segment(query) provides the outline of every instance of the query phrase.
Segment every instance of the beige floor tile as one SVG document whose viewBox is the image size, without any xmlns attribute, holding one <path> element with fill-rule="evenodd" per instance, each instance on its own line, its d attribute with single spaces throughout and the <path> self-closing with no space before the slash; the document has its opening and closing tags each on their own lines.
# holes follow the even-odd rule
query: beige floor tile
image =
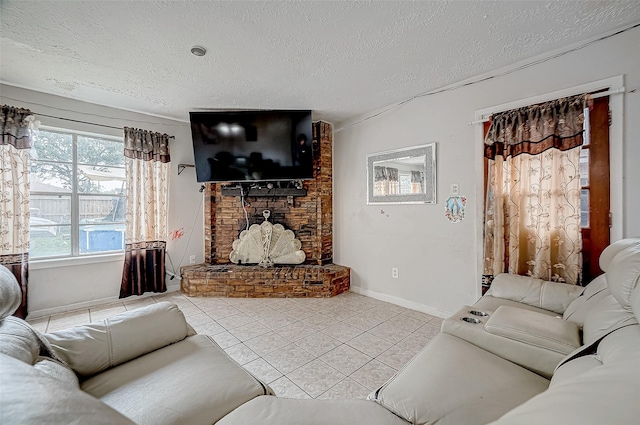
<svg viewBox="0 0 640 425">
<path fill-rule="evenodd" d="M 347 345 L 343 344 L 319 357 L 323 361 L 345 375 L 349 375 L 359 369 L 371 360 L 371 357 Z"/>
<path fill-rule="evenodd" d="M 148 297 L 131 296 L 123 299 L 123 304 L 127 310 L 131 310 L 149 305 L 157 303 L 153 297 L 147 296 Z"/>
<path fill-rule="evenodd" d="M 414 310 L 407 310 L 406 312 L 402 313 L 402 315 L 416 319 L 421 321 L 425 323 L 435 318 L 436 317 L 425 313 Z"/>
<path fill-rule="evenodd" d="M 61 330 L 70 328 L 75 326 L 82 325 L 90 323 L 90 318 L 89 309 L 83 309 L 61 314 L 53 315 L 50 318 L 49 324 L 47 328 L 47 332 L 53 332 Z"/>
<path fill-rule="evenodd" d="M 438 325 L 433 324 L 429 321 L 428 323 L 419 328 L 415 331 L 413 333 L 414 335 L 426 337 L 430 339 L 434 337 L 438 334 L 440 333 L 440 326 Z"/>
<path fill-rule="evenodd" d="M 341 345 L 341 342 L 327 335 L 320 332 L 318 332 L 305 338 L 299 340 L 294 343 L 308 352 L 315 356 L 320 356 L 333 349 Z"/>
<path fill-rule="evenodd" d="M 394 325 L 387 322 L 383 322 L 383 323 L 371 329 L 367 332 L 394 344 L 398 342 L 406 337 L 412 333 L 407 330 L 401 329 Z"/>
<path fill-rule="evenodd" d="M 288 340 L 292 342 L 296 341 L 309 336 L 317 332 L 314 329 L 308 326 L 301 322 L 296 322 L 281 328 L 276 329 L 276 332 Z"/>
<path fill-rule="evenodd" d="M 298 320 L 281 312 L 280 313 L 259 319 L 259 322 L 272 329 L 275 330 L 291 324 L 296 322 Z"/>
<path fill-rule="evenodd" d="M 243 342 L 259 355 L 263 356 L 267 354 L 285 346 L 289 344 L 289 341 L 284 338 L 273 331 Z"/>
<path fill-rule="evenodd" d="M 310 327 L 316 330 L 321 330 L 333 325 L 339 322 L 339 321 L 333 318 L 320 313 L 316 313 L 316 314 L 305 319 L 301 320 L 301 322 Z"/>
<path fill-rule="evenodd" d="M 408 351 L 416 354 L 426 346 L 430 340 L 430 338 L 424 335 L 420 335 L 413 333 L 404 339 L 397 343 L 396 345 L 403 348 Z"/>
<path fill-rule="evenodd" d="M 219 320 L 226 317 L 236 315 L 242 313 L 234 307 L 227 305 L 218 305 L 208 306 L 204 306 L 200 306 L 200 309 L 214 320 Z"/>
<path fill-rule="evenodd" d="M 368 331 L 347 342 L 347 345 L 371 357 L 375 357 L 390 348 L 393 344 L 377 336 L 370 334 Z"/>
<path fill-rule="evenodd" d="M 258 322 L 254 322 L 241 326 L 229 330 L 229 332 L 241 341 L 246 341 L 267 333 L 271 332 L 271 329 Z"/>
<path fill-rule="evenodd" d="M 225 329 L 230 330 L 245 325 L 255 322 L 255 319 L 243 313 L 238 314 L 222 318 L 217 320 L 217 323 L 225 328 Z"/>
<path fill-rule="evenodd" d="M 393 317 L 398 315 L 400 313 L 396 311 L 392 311 L 381 307 L 377 306 L 365 312 L 368 315 L 376 317 L 384 321 L 388 320 Z"/>
<path fill-rule="evenodd" d="M 356 327 L 362 330 L 362 331 L 366 331 L 378 325 L 384 321 L 384 320 L 376 317 L 372 315 L 368 315 L 365 311 L 365 313 L 359 313 L 344 320 L 344 322 Z"/>
<path fill-rule="evenodd" d="M 357 336 L 363 333 L 361 329 L 344 322 L 340 322 L 336 324 L 322 330 L 321 332 L 330 336 L 344 343 Z"/>
<path fill-rule="evenodd" d="M 389 319 L 385 322 L 398 328 L 409 332 L 413 332 L 425 324 L 426 322 L 421 321 L 407 316 L 403 314 L 400 314 Z"/>
<path fill-rule="evenodd" d="M 435 318 L 431 319 L 428 323 L 439 328 L 440 328 L 444 319 L 439 317 L 433 317 Z"/>
<path fill-rule="evenodd" d="M 127 311 L 125 307 L 122 303 L 118 304 L 109 304 L 107 308 L 107 306 L 92 307 L 89 309 L 90 317 L 90 321 L 94 322 L 108 318 L 120 313 Z"/>
<path fill-rule="evenodd" d="M 237 362 L 241 365 L 244 365 L 259 358 L 259 356 L 248 347 L 242 343 L 240 343 L 224 349 L 227 354 Z"/>
<path fill-rule="evenodd" d="M 284 376 L 268 384 L 274 391 L 276 395 L 281 398 L 306 399 L 312 398 L 299 387 L 292 382 L 291 380 Z"/>
<path fill-rule="evenodd" d="M 263 356 L 263 357 L 267 362 L 284 374 L 289 373 L 298 368 L 308 363 L 316 358 L 315 356 L 295 344 L 290 344 Z"/>
<path fill-rule="evenodd" d="M 372 391 L 376 389 L 382 385 L 397 372 L 396 370 L 374 359 L 365 365 L 357 371 L 350 375 L 350 378 Z"/>
<path fill-rule="evenodd" d="M 197 333 L 199 334 L 212 336 L 225 331 L 225 329 L 214 321 L 212 320 L 206 323 L 200 324 L 193 326 Z"/>
<path fill-rule="evenodd" d="M 244 368 L 246 369 L 263 382 L 268 384 L 278 379 L 284 375 L 262 358 L 257 359 L 243 365 Z"/>
<path fill-rule="evenodd" d="M 402 346 L 396 345 L 390 348 L 375 358 L 379 361 L 397 370 L 401 369 L 404 365 L 412 359 L 416 353 L 406 349 Z"/>
<path fill-rule="evenodd" d="M 312 397 L 315 398 L 344 379 L 345 375 L 318 359 L 317 359 L 286 375 L 295 384 Z"/>
<path fill-rule="evenodd" d="M 192 326 L 195 327 L 195 326 L 211 322 L 212 318 L 198 309 L 197 311 L 190 314 L 185 314 L 185 318 L 188 323 Z"/>
<path fill-rule="evenodd" d="M 345 320 L 353 315 L 353 311 L 343 307 L 337 307 L 339 308 L 334 308 L 326 310 L 325 311 L 325 315 L 339 321 Z"/>
<path fill-rule="evenodd" d="M 346 378 L 316 398 L 320 399 L 332 399 L 336 400 L 359 399 L 364 400 L 372 391 L 349 378 Z"/>
<path fill-rule="evenodd" d="M 241 343 L 238 339 L 227 331 L 224 331 L 211 336 L 216 343 L 222 348 L 225 349 L 232 346 Z"/>
</svg>

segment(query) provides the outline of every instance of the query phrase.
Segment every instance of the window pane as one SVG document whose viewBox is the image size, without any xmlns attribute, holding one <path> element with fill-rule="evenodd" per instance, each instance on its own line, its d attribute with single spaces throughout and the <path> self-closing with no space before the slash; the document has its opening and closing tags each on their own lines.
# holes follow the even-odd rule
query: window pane
<svg viewBox="0 0 640 425">
<path fill-rule="evenodd" d="M 31 195 L 30 200 L 30 226 L 56 226 L 60 224 L 71 224 L 71 195 Z"/>
<path fill-rule="evenodd" d="M 32 141 L 31 158 L 37 160 L 63 161 L 70 162 L 73 160 L 73 156 L 72 152 L 73 146 L 73 139 L 71 134 L 58 133 L 41 130 L 43 131 L 34 131 L 32 134 Z"/>
<path fill-rule="evenodd" d="M 125 186 L 125 168 L 106 167 L 102 166 L 78 165 L 78 193 L 104 193 L 123 194 Z"/>
<path fill-rule="evenodd" d="M 589 217 L 589 189 L 582 189 L 580 199 L 581 204 L 580 205 L 580 223 L 581 227 L 589 227 L 590 220 Z"/>
<path fill-rule="evenodd" d="M 92 253 L 110 251 L 119 251 L 124 249 L 125 243 L 125 223 L 120 224 L 81 225 L 79 232 L 79 253 Z"/>
<path fill-rule="evenodd" d="M 79 135 L 77 139 L 78 159 L 78 163 L 83 164 L 114 166 L 124 167 L 124 160 L 123 143 L 118 141 L 88 137 Z"/>
<path fill-rule="evenodd" d="M 79 198 L 79 214 L 80 224 L 90 224 L 111 223 L 115 222 L 122 223 L 125 221 L 125 198 L 122 196 L 101 196 L 81 195 Z"/>
<path fill-rule="evenodd" d="M 589 161 L 590 149 L 582 149 L 580 155 L 580 182 L 581 186 L 589 186 Z"/>
<path fill-rule="evenodd" d="M 29 254 L 30 258 L 36 258 L 60 256 L 66 256 L 71 255 L 71 250 L 70 225 L 35 225 L 32 217 L 30 224 L 30 243 Z"/>
<path fill-rule="evenodd" d="M 30 190 L 33 192 L 56 192 L 71 193 L 72 187 L 72 163 L 58 163 L 42 161 L 31 161 L 31 172 L 29 177 L 30 181 Z"/>
</svg>

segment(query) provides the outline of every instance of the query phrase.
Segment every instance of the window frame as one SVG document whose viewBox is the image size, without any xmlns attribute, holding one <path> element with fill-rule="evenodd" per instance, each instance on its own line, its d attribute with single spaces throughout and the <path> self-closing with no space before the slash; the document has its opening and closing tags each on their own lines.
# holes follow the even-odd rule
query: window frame
<svg viewBox="0 0 640 425">
<path fill-rule="evenodd" d="M 76 262 L 80 259 L 88 259 L 98 257 L 112 258 L 124 254 L 125 249 L 110 250 L 80 253 L 80 227 L 87 224 L 80 223 L 80 203 L 83 196 L 119 198 L 126 203 L 126 182 L 123 182 L 123 189 L 121 194 L 105 193 L 86 193 L 78 191 L 78 178 L 79 166 L 85 165 L 100 166 L 99 164 L 78 163 L 78 137 L 84 137 L 105 140 L 122 144 L 123 148 L 122 155 L 124 160 L 124 138 L 111 135 L 78 131 L 72 129 L 53 127 L 42 125 L 35 131 L 40 131 L 67 135 L 71 136 L 72 156 L 70 161 L 53 160 L 45 158 L 30 159 L 30 173 L 34 163 L 43 163 L 71 165 L 71 183 L 72 187 L 70 192 L 58 191 L 29 191 L 30 198 L 34 196 L 44 196 L 48 195 L 70 197 L 70 217 L 69 224 L 60 224 L 59 226 L 69 226 L 70 230 L 71 249 L 70 254 L 52 255 L 32 257 L 30 248 L 30 261 L 46 263 L 59 260 L 67 261 L 72 260 Z M 115 222 L 91 224 L 97 226 L 119 224 L 125 224 L 125 220 Z M 126 165 L 123 160 L 123 166 L 103 165 L 105 167 L 125 170 Z M 29 227 L 48 227 L 45 225 L 36 225 Z"/>
</svg>

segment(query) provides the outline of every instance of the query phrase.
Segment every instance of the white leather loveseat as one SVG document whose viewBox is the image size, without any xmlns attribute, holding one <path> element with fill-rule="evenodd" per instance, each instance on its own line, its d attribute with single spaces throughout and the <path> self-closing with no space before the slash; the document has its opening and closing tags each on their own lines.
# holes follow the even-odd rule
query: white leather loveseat
<svg viewBox="0 0 640 425">
<path fill-rule="evenodd" d="M 606 273 L 584 288 L 508 275 L 497 276 L 490 291 L 473 306 L 466 306 L 443 322 L 442 330 L 417 356 L 366 400 L 299 400 L 279 398 L 230 359 L 207 336 L 193 335 L 176 305 L 165 303 L 120 315 L 102 322 L 41 336 L 21 320 L 5 316 L 15 309 L 7 284 L 0 285 L 0 376 L 0 423 L 144 423 L 148 424 L 293 425 L 394 425 L 419 424 L 494 425 L 539 424 L 619 425 L 640 423 L 640 326 L 637 319 L 640 315 L 640 239 L 628 239 L 614 243 L 603 252 L 599 262 Z"/>
</svg>

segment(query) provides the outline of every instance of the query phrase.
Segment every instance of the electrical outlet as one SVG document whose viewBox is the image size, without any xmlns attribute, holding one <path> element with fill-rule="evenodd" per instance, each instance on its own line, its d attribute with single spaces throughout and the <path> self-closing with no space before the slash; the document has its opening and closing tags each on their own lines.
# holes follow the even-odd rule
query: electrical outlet
<svg viewBox="0 0 640 425">
<path fill-rule="evenodd" d="M 458 196 L 459 194 L 459 184 L 457 183 L 453 183 L 455 184 L 451 184 L 451 186 L 450 190 L 451 196 Z"/>
<path fill-rule="evenodd" d="M 190 265 L 191 264 L 195 264 L 196 262 L 196 255 L 191 255 L 189 258 Z"/>
<path fill-rule="evenodd" d="M 392 279 L 393 278 L 399 278 L 399 272 L 398 268 L 394 267 L 391 270 Z"/>
</svg>

